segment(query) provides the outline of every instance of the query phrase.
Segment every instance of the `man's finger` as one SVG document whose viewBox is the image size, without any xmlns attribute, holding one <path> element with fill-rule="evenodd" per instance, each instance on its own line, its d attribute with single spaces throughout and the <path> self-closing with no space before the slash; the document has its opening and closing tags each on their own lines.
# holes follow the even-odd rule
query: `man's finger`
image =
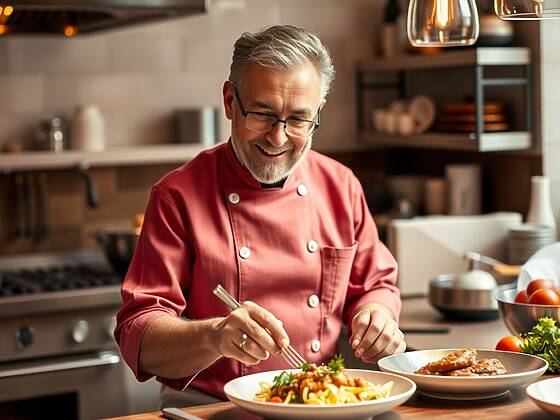
<svg viewBox="0 0 560 420">
<path fill-rule="evenodd" d="M 252 302 L 247 301 L 242 304 L 247 310 L 252 322 L 249 322 L 249 329 L 248 333 L 251 337 L 255 341 L 271 352 L 278 353 L 282 348 L 286 348 L 289 344 L 289 338 L 282 324 L 272 313 Z"/>
<path fill-rule="evenodd" d="M 352 335 L 349 341 L 352 349 L 356 350 L 360 344 L 369 326 L 371 318 L 370 310 L 362 310 L 353 318 L 352 323 Z"/>
</svg>

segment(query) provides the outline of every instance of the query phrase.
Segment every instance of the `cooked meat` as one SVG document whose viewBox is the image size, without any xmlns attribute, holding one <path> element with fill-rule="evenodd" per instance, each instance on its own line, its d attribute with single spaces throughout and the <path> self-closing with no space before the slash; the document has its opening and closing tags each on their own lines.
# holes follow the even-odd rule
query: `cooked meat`
<svg viewBox="0 0 560 420">
<path fill-rule="evenodd" d="M 434 375 L 439 375 L 446 374 L 447 372 L 466 368 L 477 362 L 477 353 L 475 349 L 462 349 L 450 354 L 443 358 L 434 362 L 429 363 L 416 371 L 417 374 Z"/>
<path fill-rule="evenodd" d="M 508 371 L 503 364 L 497 359 L 482 359 L 477 362 L 469 367 L 448 372 L 448 376 L 487 376 L 500 375 L 504 374 Z"/>
</svg>

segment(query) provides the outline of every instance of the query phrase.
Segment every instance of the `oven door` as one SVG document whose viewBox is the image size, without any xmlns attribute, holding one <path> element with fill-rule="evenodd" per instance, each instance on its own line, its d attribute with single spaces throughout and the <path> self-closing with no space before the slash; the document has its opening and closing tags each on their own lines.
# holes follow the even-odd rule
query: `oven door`
<svg viewBox="0 0 560 420">
<path fill-rule="evenodd" d="M 128 410 L 126 394 L 124 368 L 119 355 L 114 350 L 61 357 L 36 359 L 22 362 L 0 363 L 0 419 L 32 420 L 48 418 L 89 420 L 124 415 Z"/>
</svg>

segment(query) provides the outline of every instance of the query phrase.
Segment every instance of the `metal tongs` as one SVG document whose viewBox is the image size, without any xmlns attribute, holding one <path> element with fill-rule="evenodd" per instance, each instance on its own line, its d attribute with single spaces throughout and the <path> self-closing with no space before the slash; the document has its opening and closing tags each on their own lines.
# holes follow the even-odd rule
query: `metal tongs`
<svg viewBox="0 0 560 420">
<path fill-rule="evenodd" d="M 300 368 L 302 364 L 306 363 L 306 361 L 290 344 L 286 349 L 282 349 L 282 355 L 291 368 Z M 217 285 L 213 291 L 214 295 L 216 296 L 229 307 L 232 311 L 237 309 L 241 306 L 221 285 Z"/>
</svg>

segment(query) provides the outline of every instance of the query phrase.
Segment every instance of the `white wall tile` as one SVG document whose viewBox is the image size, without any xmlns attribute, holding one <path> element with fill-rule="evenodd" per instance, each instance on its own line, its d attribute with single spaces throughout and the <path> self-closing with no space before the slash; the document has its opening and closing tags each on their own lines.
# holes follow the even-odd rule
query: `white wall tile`
<svg viewBox="0 0 560 420">
<path fill-rule="evenodd" d="M 546 175 L 554 182 L 560 183 L 560 143 L 548 143 L 543 145 L 543 166 L 544 174 Z"/>
<path fill-rule="evenodd" d="M 560 74 L 560 61 L 556 62 L 552 62 L 544 63 L 541 67 L 541 84 L 543 88 L 541 89 L 542 103 L 545 104 L 560 104 L 560 85 L 558 82 L 558 74 Z"/>
<path fill-rule="evenodd" d="M 312 30 L 320 36 L 325 36 L 341 38 L 354 35 L 357 31 L 356 18 L 356 10 L 350 2 L 335 0 L 310 1 L 304 2 L 296 0 L 284 0 L 280 9 L 280 23 L 300 26 Z"/>
<path fill-rule="evenodd" d="M 45 86 L 47 100 L 47 109 L 52 110 L 66 109 L 71 110 L 77 105 L 88 104 L 97 104 L 103 109 L 135 109 L 146 106 L 146 76 L 142 74 L 110 73 L 103 74 L 82 74 L 74 76 L 49 76 L 46 81 Z"/>
<path fill-rule="evenodd" d="M 557 226 L 557 237 L 560 237 L 560 181 L 556 182 L 551 182 L 551 203 L 554 214 L 555 219 Z"/>
<path fill-rule="evenodd" d="M 543 145 L 547 143 L 555 143 L 560 144 L 560 103 L 556 102 L 548 101 L 543 101 L 541 109 L 542 109 L 542 134 Z"/>
<path fill-rule="evenodd" d="M 229 73 L 229 69 L 233 52 L 233 43 L 220 39 L 209 39 L 202 42 L 199 40 L 187 38 L 183 41 L 182 51 L 183 55 L 182 71 L 193 74 L 208 74 L 208 69 L 213 69 L 214 73 L 219 74 L 223 74 L 226 78 Z"/>
<path fill-rule="evenodd" d="M 125 36 L 112 34 L 107 38 L 108 50 L 108 64 L 110 71 L 119 72 L 136 72 L 140 71 L 148 73 L 155 72 L 176 72 L 180 71 L 182 58 L 181 40 L 177 37 L 148 37 L 140 35 L 129 35 Z"/>
<path fill-rule="evenodd" d="M 141 144 L 168 143 L 172 141 L 172 112 L 168 109 L 161 109 L 153 108 L 149 109 L 141 108 L 136 109 L 122 109 L 104 113 L 104 117 L 108 147 L 117 147 L 126 145 Z"/>
<path fill-rule="evenodd" d="M 154 75 L 147 78 L 145 92 L 147 101 L 150 107 L 163 108 L 192 107 L 210 105 L 219 106 L 222 102 L 221 95 L 222 85 L 226 76 L 221 76 L 210 73 L 206 75 L 192 74 L 167 76 L 159 75 Z"/>
<path fill-rule="evenodd" d="M 541 34 L 541 41 L 542 63 L 560 62 L 560 49 L 558 49 L 558 39 L 560 39 L 560 26 L 557 20 L 545 20 L 540 22 Z"/>
<path fill-rule="evenodd" d="M 9 44 L 9 72 L 14 73 L 32 73 L 90 72 L 106 70 L 106 38 L 97 36 L 88 36 L 81 38 L 72 38 L 56 37 L 52 38 L 38 37 L 12 38 Z"/>
<path fill-rule="evenodd" d="M 43 77 L 39 75 L 28 75 L 16 76 L 0 75 L 0 112 L 21 113 L 40 112 L 44 106 L 44 100 Z"/>
</svg>

